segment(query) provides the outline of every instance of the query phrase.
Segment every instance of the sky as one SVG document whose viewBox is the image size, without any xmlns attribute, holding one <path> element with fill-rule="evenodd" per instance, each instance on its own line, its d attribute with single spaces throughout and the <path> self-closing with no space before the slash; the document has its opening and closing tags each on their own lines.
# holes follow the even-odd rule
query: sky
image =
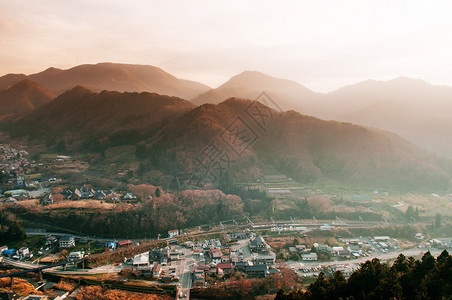
<svg viewBox="0 0 452 300">
<path fill-rule="evenodd" d="M 452 85 L 452 1 L 337 0 L 299 1 L 174 1 L 133 1 L 81 0 L 77 1 L 45 0 L 0 0 L 0 75 L 11 73 L 37 73 L 51 66 L 64 69 L 87 63 L 110 62 L 155 65 L 180 78 L 199 81 L 215 88 L 243 70 L 257 70 L 273 76 L 294 80 L 315 91 L 325 92 L 368 79 L 387 80 L 402 76 L 425 80 L 435 84 Z"/>
</svg>

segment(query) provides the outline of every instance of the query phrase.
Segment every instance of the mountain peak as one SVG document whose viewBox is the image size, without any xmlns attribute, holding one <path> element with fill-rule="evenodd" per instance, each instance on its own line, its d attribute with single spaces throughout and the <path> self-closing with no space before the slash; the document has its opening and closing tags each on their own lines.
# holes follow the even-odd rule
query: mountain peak
<svg viewBox="0 0 452 300">
<path fill-rule="evenodd" d="M 33 81 L 28 79 L 24 79 L 24 80 L 18 82 L 13 85 L 10 89 L 20 89 L 36 87 L 41 87 L 37 83 Z"/>
<path fill-rule="evenodd" d="M 246 70 L 234 76 L 217 88 L 200 95 L 192 100 L 193 103 L 200 105 L 206 103 L 219 103 L 232 97 L 248 99 L 257 99 L 264 100 L 260 96 L 264 90 L 271 103 L 279 103 L 275 106 L 280 110 L 297 110 L 305 113 L 309 113 L 307 107 L 312 100 L 314 103 L 318 96 L 318 94 L 296 82 L 291 80 L 274 77 L 255 70 Z"/>
<path fill-rule="evenodd" d="M 65 95 L 66 93 L 75 94 L 93 94 L 93 91 L 92 91 L 86 87 L 82 85 L 78 85 L 74 87 L 66 92 Z"/>
<path fill-rule="evenodd" d="M 18 118 L 51 101 L 56 96 L 52 92 L 46 89 L 35 82 L 26 79 L 16 83 L 7 89 L 0 91 L 0 120 L 9 120 Z"/>
</svg>

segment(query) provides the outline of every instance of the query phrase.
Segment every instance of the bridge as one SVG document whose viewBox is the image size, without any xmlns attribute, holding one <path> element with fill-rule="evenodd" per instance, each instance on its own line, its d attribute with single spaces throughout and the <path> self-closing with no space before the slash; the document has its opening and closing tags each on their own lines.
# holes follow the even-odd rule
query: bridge
<svg viewBox="0 0 452 300">
<path fill-rule="evenodd" d="M 77 263 L 81 261 L 86 261 L 87 257 L 79 259 L 66 261 L 61 263 L 51 265 L 47 266 L 42 266 L 22 271 L 16 272 L 0 275 L 0 278 L 5 278 L 10 277 L 11 279 L 11 286 L 15 285 L 14 284 L 14 277 L 18 277 L 20 275 L 29 273 L 33 273 L 37 272 L 39 281 L 42 281 L 42 274 L 43 270 L 50 269 L 57 267 L 62 266 L 65 268 L 67 264 Z"/>
</svg>

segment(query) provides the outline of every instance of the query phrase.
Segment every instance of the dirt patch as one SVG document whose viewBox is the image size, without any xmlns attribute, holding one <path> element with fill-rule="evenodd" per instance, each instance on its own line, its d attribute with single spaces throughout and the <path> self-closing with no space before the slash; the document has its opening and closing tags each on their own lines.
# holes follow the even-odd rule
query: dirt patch
<svg viewBox="0 0 452 300">
<path fill-rule="evenodd" d="M 78 208 L 99 209 L 103 209 L 110 210 L 115 208 L 116 204 L 111 203 L 107 203 L 103 201 L 99 200 L 87 200 L 73 201 L 67 200 L 69 201 L 64 201 L 56 203 L 51 204 L 45 207 L 47 209 L 51 209 L 72 208 Z"/>
</svg>

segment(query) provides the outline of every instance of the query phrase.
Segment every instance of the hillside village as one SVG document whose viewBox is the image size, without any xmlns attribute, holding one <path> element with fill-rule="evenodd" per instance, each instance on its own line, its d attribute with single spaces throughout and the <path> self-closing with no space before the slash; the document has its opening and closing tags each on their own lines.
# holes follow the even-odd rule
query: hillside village
<svg viewBox="0 0 452 300">
<path fill-rule="evenodd" d="M 66 200 L 70 200 L 74 201 L 87 199 L 102 200 L 113 202 L 132 202 L 137 201 L 137 197 L 128 191 L 116 192 L 111 189 L 103 189 L 87 184 L 76 187 L 70 182 L 65 181 L 52 175 L 45 176 L 46 171 L 57 166 L 66 165 L 67 162 L 72 160 L 71 156 L 57 155 L 53 161 L 49 164 L 29 159 L 29 154 L 26 150 L 14 148 L 10 145 L 0 145 L 0 172 L 1 170 L 0 202 L 5 203 L 16 204 L 21 201 L 33 199 L 39 200 L 41 205 L 46 205 L 59 202 Z M 55 189 L 56 185 L 61 188 Z"/>
</svg>

